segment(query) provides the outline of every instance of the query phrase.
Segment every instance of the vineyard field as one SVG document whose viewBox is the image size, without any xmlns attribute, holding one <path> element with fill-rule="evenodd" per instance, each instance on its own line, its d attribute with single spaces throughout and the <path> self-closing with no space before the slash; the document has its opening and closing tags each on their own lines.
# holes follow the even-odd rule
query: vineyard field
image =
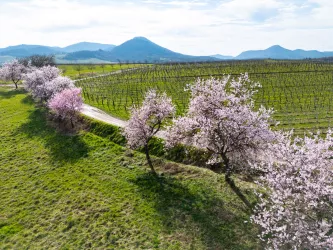
<svg viewBox="0 0 333 250">
<path fill-rule="evenodd" d="M 193 83 L 198 77 L 206 79 L 212 77 L 218 78 L 229 74 L 233 77 L 237 77 L 241 73 L 248 72 L 251 81 L 259 82 L 262 86 L 258 91 L 255 97 L 257 107 L 263 105 L 268 108 L 275 108 L 274 118 L 280 122 L 279 128 L 287 130 L 294 129 L 296 133 L 301 134 L 307 131 L 325 130 L 333 124 L 333 63 L 305 61 L 272 61 L 240 61 L 212 63 L 175 64 L 157 65 L 139 68 L 113 75 L 77 81 L 76 85 L 82 88 L 85 102 L 98 107 L 111 114 L 124 119 L 129 119 L 129 110 L 131 106 L 140 104 L 145 92 L 150 88 L 155 88 L 160 91 L 164 91 L 171 96 L 177 108 L 177 115 L 182 114 L 186 109 L 189 97 L 189 93 L 185 91 L 187 85 Z"/>
</svg>

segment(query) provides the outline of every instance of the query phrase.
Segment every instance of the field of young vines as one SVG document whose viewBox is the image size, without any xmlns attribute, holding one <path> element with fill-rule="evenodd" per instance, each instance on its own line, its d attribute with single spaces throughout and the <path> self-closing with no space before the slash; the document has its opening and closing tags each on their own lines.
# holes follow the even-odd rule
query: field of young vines
<svg viewBox="0 0 333 250">
<path fill-rule="evenodd" d="M 184 90 L 188 84 L 192 83 L 198 78 L 220 77 L 227 74 L 237 77 L 241 73 L 248 72 L 251 80 L 261 83 L 262 87 L 256 95 L 256 105 L 274 108 L 275 112 L 274 116 L 280 123 L 279 127 L 283 129 L 294 129 L 295 133 L 302 133 L 306 131 L 326 130 L 333 125 L 333 62 L 297 61 L 228 61 L 230 62 L 153 65 L 108 76 L 77 81 L 76 86 L 82 87 L 85 102 L 98 107 L 113 115 L 126 119 L 129 115 L 129 108 L 133 105 L 140 104 L 147 89 L 152 88 L 167 92 L 172 98 L 176 106 L 178 115 L 183 113 L 188 103 L 189 93 Z"/>
</svg>

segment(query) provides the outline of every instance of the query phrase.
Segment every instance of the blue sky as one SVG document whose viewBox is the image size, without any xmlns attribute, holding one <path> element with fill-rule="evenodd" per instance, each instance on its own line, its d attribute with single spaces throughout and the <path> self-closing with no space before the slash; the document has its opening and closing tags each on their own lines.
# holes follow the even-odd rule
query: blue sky
<svg viewBox="0 0 333 250">
<path fill-rule="evenodd" d="M 40 0 L 0 0 L 0 47 L 19 44 L 39 44 L 55 46 L 64 46 L 74 43 L 84 41 L 106 43 L 118 45 L 136 36 L 143 36 L 163 46 L 178 52 L 196 55 L 208 55 L 213 54 L 236 55 L 245 50 L 263 49 L 276 44 L 292 49 L 315 49 L 323 51 L 333 51 L 333 0 L 327 0 L 183 0 Z"/>
</svg>

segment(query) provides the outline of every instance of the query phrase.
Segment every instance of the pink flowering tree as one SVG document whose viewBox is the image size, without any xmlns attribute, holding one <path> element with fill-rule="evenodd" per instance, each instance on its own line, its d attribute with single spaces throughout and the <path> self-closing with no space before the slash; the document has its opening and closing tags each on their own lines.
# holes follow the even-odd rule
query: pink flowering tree
<svg viewBox="0 0 333 250">
<path fill-rule="evenodd" d="M 47 87 L 47 83 L 52 81 L 56 78 L 60 76 L 61 71 L 56 67 L 50 66 L 46 66 L 41 68 L 37 68 L 31 72 L 26 74 L 24 77 L 24 84 L 26 89 L 31 92 L 32 96 L 41 100 L 42 101 L 47 101 L 47 99 L 51 96 L 50 93 L 50 88 Z"/>
<path fill-rule="evenodd" d="M 13 60 L 13 61 L 5 63 L 4 64 L 0 70 L 0 77 L 5 80 L 10 81 L 12 81 L 15 85 L 16 90 L 18 87 L 18 82 L 21 81 L 24 75 L 27 71 L 27 68 L 17 60 Z"/>
<path fill-rule="evenodd" d="M 260 198 L 260 202 L 255 209 L 255 213 L 251 220 L 262 227 L 261 239 L 268 242 L 267 249 L 332 249 L 333 243 L 333 153 L 333 139 L 331 130 L 325 139 L 321 138 L 317 135 L 312 137 L 298 138 L 292 141 L 289 137 L 282 143 L 276 145 L 276 160 L 269 164 L 266 175 L 264 175 L 258 183 L 265 192 L 265 195 L 259 194 Z"/>
<path fill-rule="evenodd" d="M 46 82 L 44 86 L 45 88 L 44 93 L 45 91 L 45 97 L 47 100 L 51 98 L 54 95 L 61 92 L 66 89 L 76 88 L 75 87 L 74 82 L 70 78 L 61 76 L 59 76 L 50 81 Z"/>
<path fill-rule="evenodd" d="M 79 88 L 72 88 L 70 89 L 65 89 L 62 91 L 56 94 L 52 97 L 48 103 L 48 107 L 59 117 L 62 119 L 68 119 L 70 122 L 73 129 L 74 127 L 75 119 L 76 119 L 78 112 L 80 112 L 81 111 L 83 106 L 83 102 L 81 94 L 81 89 Z"/>
<path fill-rule="evenodd" d="M 175 119 L 173 126 L 168 129 L 167 138 L 167 146 L 171 147 L 181 143 L 194 146 L 212 153 L 212 157 L 208 163 L 220 164 L 225 172 L 225 180 L 232 189 L 247 206 L 251 208 L 251 204 L 234 182 L 232 176 L 235 172 L 240 173 L 250 173 L 252 171 L 260 169 L 261 162 L 265 157 L 269 144 L 276 140 L 276 135 L 270 128 L 272 110 L 268 110 L 262 107 L 255 111 L 254 106 L 253 96 L 260 85 L 252 82 L 248 79 L 248 75 L 244 74 L 237 79 L 230 79 L 230 75 L 219 79 L 198 80 L 192 85 L 188 87 L 191 95 L 188 111 L 185 116 Z"/>
<path fill-rule="evenodd" d="M 54 95 L 60 92 L 65 89 L 75 88 L 75 86 L 73 81 L 67 77 L 60 76 L 61 71 L 58 68 L 50 66 L 46 66 L 41 68 L 36 69 L 30 73 L 26 74 L 24 82 L 26 89 L 31 92 L 34 98 L 38 98 L 42 101 L 46 101 L 50 99 Z"/>
<path fill-rule="evenodd" d="M 165 119 L 171 117 L 175 110 L 171 100 L 165 93 L 159 94 L 154 90 L 149 90 L 146 94 L 143 103 L 141 107 L 132 107 L 131 112 L 131 117 L 128 122 L 127 126 L 124 129 L 123 133 L 127 140 L 127 144 L 130 148 L 135 149 L 142 147 L 144 147 L 147 161 L 151 169 L 152 173 L 157 174 L 153 166 L 149 153 L 149 149 L 148 145 L 153 136 L 160 130 Z"/>
</svg>

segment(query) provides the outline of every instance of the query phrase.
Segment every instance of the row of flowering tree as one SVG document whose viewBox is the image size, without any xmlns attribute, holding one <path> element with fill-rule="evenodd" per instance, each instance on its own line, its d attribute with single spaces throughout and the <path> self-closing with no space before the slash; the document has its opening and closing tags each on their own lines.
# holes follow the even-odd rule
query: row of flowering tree
<svg viewBox="0 0 333 250">
<path fill-rule="evenodd" d="M 172 125 L 166 128 L 166 147 L 172 147 L 180 143 L 194 146 L 211 153 L 212 157 L 209 161 L 218 164 L 224 171 L 225 181 L 235 193 L 252 212 L 251 221 L 259 225 L 261 229 L 260 239 L 267 242 L 267 249 L 333 249 L 333 166 L 332 161 L 333 137 L 330 131 L 324 139 L 317 135 L 312 137 L 298 138 L 294 139 L 291 132 L 287 134 L 270 129 L 275 122 L 271 118 L 272 110 L 262 107 L 255 111 L 253 97 L 260 85 L 249 80 L 246 73 L 237 79 L 232 79 L 228 76 L 218 79 L 198 80 L 188 88 L 191 94 L 188 110 L 182 117 L 174 118 Z M 148 91 L 142 106 L 133 108 L 129 122 L 124 131 L 128 144 L 132 148 L 144 147 L 148 163 L 152 171 L 156 174 L 149 156 L 148 142 L 160 129 L 166 119 L 170 119 L 174 113 L 174 106 L 165 93 L 159 94 L 154 91 Z M 236 185 L 233 179 L 234 173 L 244 173 L 262 176 L 256 182 L 263 192 L 258 193 L 259 199 L 258 204 L 252 204 Z"/>
<path fill-rule="evenodd" d="M 61 76 L 61 71 L 57 67 L 51 66 L 45 66 L 33 70 L 29 73 L 25 75 L 24 80 L 24 84 L 26 89 L 31 93 L 34 98 L 42 103 L 46 103 L 47 105 L 57 116 L 63 120 L 69 120 L 71 124 L 72 128 L 74 128 L 74 123 L 78 112 L 82 109 L 83 101 L 81 95 L 81 89 L 75 87 L 74 83 L 71 79 L 67 77 Z"/>
<path fill-rule="evenodd" d="M 0 70 L 0 78 L 6 80 L 10 80 L 14 83 L 16 88 L 18 88 L 18 82 L 22 81 L 25 89 L 29 92 L 35 100 L 49 107 L 57 116 L 63 120 L 69 120 L 73 128 L 74 126 L 75 118 L 77 114 L 82 108 L 83 103 L 81 95 L 81 89 L 75 88 L 74 82 L 69 78 L 61 75 L 61 70 L 54 66 L 48 66 L 36 67 L 29 64 L 25 65 L 16 60 L 4 64 Z"/>
</svg>

